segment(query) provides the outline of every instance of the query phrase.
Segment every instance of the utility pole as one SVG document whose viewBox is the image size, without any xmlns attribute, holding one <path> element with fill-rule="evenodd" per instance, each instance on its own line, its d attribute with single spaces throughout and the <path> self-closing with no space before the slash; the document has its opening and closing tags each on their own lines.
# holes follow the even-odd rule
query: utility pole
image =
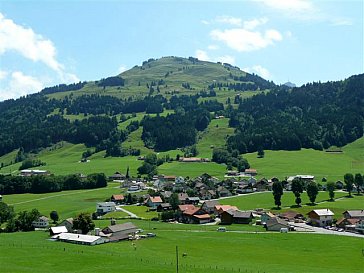
<svg viewBox="0 0 364 273">
<path fill-rule="evenodd" d="M 176 246 L 176 273 L 180 272 L 179 271 L 179 263 L 178 250 L 178 246 Z"/>
</svg>

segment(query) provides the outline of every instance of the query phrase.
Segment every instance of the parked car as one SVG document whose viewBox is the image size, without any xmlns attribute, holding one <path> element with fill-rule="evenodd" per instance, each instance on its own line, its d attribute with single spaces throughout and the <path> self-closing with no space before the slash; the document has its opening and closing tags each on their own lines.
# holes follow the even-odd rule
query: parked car
<svg viewBox="0 0 364 273">
<path fill-rule="evenodd" d="M 147 233 L 147 237 L 156 237 L 156 234 L 154 233 Z"/>
<path fill-rule="evenodd" d="M 220 232 L 226 232 L 227 228 L 226 230 L 226 227 L 221 227 L 217 228 L 217 231 Z"/>
</svg>

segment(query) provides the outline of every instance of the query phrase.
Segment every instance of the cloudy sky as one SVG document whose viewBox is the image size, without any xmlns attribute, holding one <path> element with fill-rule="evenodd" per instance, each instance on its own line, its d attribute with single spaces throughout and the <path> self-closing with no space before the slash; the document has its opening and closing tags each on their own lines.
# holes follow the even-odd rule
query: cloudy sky
<svg viewBox="0 0 364 273">
<path fill-rule="evenodd" d="M 0 0 L 0 100 L 14 98 L 39 91 L 46 86 L 88 80 L 97 80 L 103 77 L 112 76 L 141 63 L 145 60 L 165 56 L 197 57 L 202 60 L 226 62 L 238 66 L 248 72 L 253 72 L 279 84 L 290 81 L 299 85 L 314 81 L 340 80 L 354 74 L 363 73 L 363 0 L 347 1 L 343 0 L 330 1 L 294 0 L 208 1 L 202 0 L 188 1 L 34 1 Z"/>
</svg>

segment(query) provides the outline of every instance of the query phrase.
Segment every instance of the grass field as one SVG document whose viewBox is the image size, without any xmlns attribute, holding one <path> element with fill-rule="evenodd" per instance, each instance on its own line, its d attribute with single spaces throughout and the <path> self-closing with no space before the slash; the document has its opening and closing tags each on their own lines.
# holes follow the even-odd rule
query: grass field
<svg viewBox="0 0 364 273">
<path fill-rule="evenodd" d="M 321 273 L 338 273 L 344 272 L 357 273 L 362 272 L 363 266 L 362 250 L 363 246 L 363 239 L 328 235 L 264 233 L 241 233 L 231 232 L 219 233 L 215 231 L 184 231 L 170 230 L 166 227 L 162 230 L 152 230 L 158 237 L 136 241 L 136 249 L 127 241 L 90 247 L 51 241 L 47 240 L 48 234 L 44 232 L 38 232 L 7 234 L 0 234 L 0 247 L 2 254 L 0 258 L 0 267 L 3 272 L 26 272 L 30 271 L 45 272 L 101 272 L 114 271 L 120 268 L 125 272 L 131 273 L 148 272 L 155 273 L 174 272 L 176 267 L 176 257 L 175 250 L 177 245 L 179 250 L 179 272 L 201 273 L 210 272 L 249 272 L 254 273 L 261 272 L 300 273 L 304 272 Z M 187 257 L 182 257 L 182 253 L 187 253 Z M 15 257 L 17 262 L 9 262 Z"/>
<path fill-rule="evenodd" d="M 342 148 L 343 153 L 330 153 L 309 149 L 303 149 L 299 151 L 265 151 L 265 155 L 264 158 L 257 158 L 257 153 L 245 154 L 244 157 L 248 159 L 250 165 L 258 171 L 258 177 L 263 177 L 270 178 L 275 176 L 283 179 L 288 176 L 300 174 L 310 174 L 315 176 L 319 183 L 324 176 L 330 181 L 343 180 L 344 173 L 362 173 L 364 169 L 364 136 L 354 142 Z"/>
<path fill-rule="evenodd" d="M 65 191 L 52 193 L 38 194 L 22 194 L 4 195 L 2 200 L 6 203 L 13 206 L 15 211 L 30 210 L 36 208 L 44 215 L 49 216 L 49 213 L 53 210 L 57 211 L 61 219 L 65 219 L 69 217 L 74 217 L 81 212 L 86 212 L 93 213 L 96 209 L 96 203 L 99 202 L 104 201 L 109 198 L 114 194 L 120 194 L 120 190 L 117 183 L 109 183 L 108 187 L 104 188 L 88 190 Z"/>
<path fill-rule="evenodd" d="M 342 218 L 342 213 L 347 210 L 364 209 L 364 196 L 353 195 L 353 198 L 347 198 L 347 192 L 335 192 L 335 197 L 336 201 L 332 202 L 328 201 L 328 192 L 319 192 L 316 201 L 317 205 L 311 205 L 305 192 L 301 195 L 302 203 L 302 207 L 296 208 L 294 203 L 295 198 L 293 192 L 284 192 L 282 199 L 282 210 L 280 211 L 275 208 L 273 196 L 271 192 L 263 192 L 261 193 L 246 195 L 242 195 L 220 200 L 220 204 L 225 204 L 237 206 L 240 210 L 249 210 L 257 208 L 271 209 L 277 213 L 289 210 L 294 210 L 305 215 L 310 211 L 314 209 L 328 208 L 334 212 L 336 219 Z M 291 206 L 295 206 L 292 209 Z"/>
</svg>

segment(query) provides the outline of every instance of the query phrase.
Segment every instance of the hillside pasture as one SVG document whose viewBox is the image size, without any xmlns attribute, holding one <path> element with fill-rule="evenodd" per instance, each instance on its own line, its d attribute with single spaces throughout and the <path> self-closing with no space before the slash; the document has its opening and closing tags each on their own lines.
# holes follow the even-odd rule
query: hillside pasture
<svg viewBox="0 0 364 273">
<path fill-rule="evenodd" d="M 158 237 L 135 241 L 135 246 L 126 241 L 95 246 L 85 246 L 49 241 L 48 233 L 42 232 L 37 232 L 6 234 L 0 234 L 0 247 L 2 254 L 0 258 L 0 266 L 4 272 L 27 272 L 42 265 L 41 272 L 102 272 L 111 271 L 121 267 L 126 272 L 132 273 L 145 272 L 157 273 L 172 272 L 176 269 L 176 245 L 179 251 L 179 272 L 203 273 L 246 272 L 298 273 L 303 272 L 321 273 L 362 272 L 362 256 L 363 240 L 358 238 L 327 235 L 264 233 L 249 233 L 205 231 L 196 232 L 192 231 L 160 230 L 152 230 Z M 8 262 L 16 256 L 16 263 Z M 318 265 L 312 261 L 320 261 Z M 325 252 L 325 259 L 321 257 Z M 182 253 L 187 253 L 183 258 Z"/>
</svg>

